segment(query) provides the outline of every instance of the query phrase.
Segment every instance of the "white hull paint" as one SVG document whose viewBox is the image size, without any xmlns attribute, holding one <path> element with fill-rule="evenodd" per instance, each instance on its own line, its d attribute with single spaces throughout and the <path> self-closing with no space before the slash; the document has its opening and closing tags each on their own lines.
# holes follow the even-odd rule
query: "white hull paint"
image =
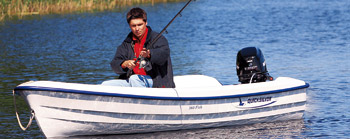
<svg viewBox="0 0 350 139">
<path fill-rule="evenodd" d="M 175 77 L 175 82 L 178 88 L 136 88 L 81 84 L 46 81 L 38 81 L 25 83 L 20 85 L 15 88 L 16 93 L 24 97 L 35 114 L 36 120 L 46 137 L 62 137 L 82 135 L 116 134 L 137 133 L 172 130 L 199 128 L 215 127 L 231 125 L 237 125 L 297 119 L 302 118 L 306 102 L 306 89 L 309 85 L 303 81 L 286 77 L 282 77 L 278 78 L 274 81 L 250 84 L 230 85 L 222 85 L 213 78 L 201 75 L 192 75 Z"/>
</svg>

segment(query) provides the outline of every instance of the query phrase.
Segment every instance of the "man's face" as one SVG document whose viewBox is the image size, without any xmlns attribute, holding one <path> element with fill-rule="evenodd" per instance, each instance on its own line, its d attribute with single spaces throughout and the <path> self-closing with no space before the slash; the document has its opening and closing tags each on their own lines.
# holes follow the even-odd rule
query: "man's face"
<svg viewBox="0 0 350 139">
<path fill-rule="evenodd" d="M 147 26 L 147 22 L 144 22 L 142 18 L 138 18 L 136 19 L 131 19 L 129 23 L 129 25 L 131 29 L 131 30 L 135 36 L 139 38 L 145 33 Z"/>
</svg>

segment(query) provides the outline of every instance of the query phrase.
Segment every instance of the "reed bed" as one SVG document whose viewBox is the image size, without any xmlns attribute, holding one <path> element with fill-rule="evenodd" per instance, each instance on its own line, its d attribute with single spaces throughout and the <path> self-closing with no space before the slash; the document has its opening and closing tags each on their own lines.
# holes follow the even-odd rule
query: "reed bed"
<svg viewBox="0 0 350 139">
<path fill-rule="evenodd" d="M 1 21 L 8 17 L 16 16 L 20 18 L 26 15 L 41 14 L 55 14 L 68 13 L 77 12 L 98 11 L 112 10 L 118 8 L 139 4 L 150 3 L 154 4 L 155 3 L 164 2 L 185 1 L 183 0 L 0 0 L 0 21 Z"/>
</svg>

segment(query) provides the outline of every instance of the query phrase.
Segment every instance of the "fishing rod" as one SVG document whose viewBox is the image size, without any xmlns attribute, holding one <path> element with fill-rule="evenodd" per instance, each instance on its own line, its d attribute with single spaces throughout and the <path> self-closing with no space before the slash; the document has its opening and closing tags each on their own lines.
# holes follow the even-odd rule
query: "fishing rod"
<svg viewBox="0 0 350 139">
<path fill-rule="evenodd" d="M 182 16 L 181 13 L 189 4 L 192 0 L 189 0 L 186 4 L 175 16 L 163 29 L 157 36 L 153 41 L 152 39 L 152 42 L 148 45 L 146 46 L 152 46 L 161 36 L 166 30 L 169 26 L 179 15 Z"/>
<path fill-rule="evenodd" d="M 166 30 L 169 26 L 179 15 L 182 16 L 181 13 L 190 3 L 193 0 L 189 0 L 185 5 L 172 19 L 154 39 L 146 46 L 146 51 L 150 49 L 147 49 L 152 46 L 162 35 L 164 32 L 168 32 Z M 144 57 L 143 57 L 139 54 L 138 58 L 135 60 L 134 64 L 135 64 L 139 61 L 141 61 L 140 64 L 139 68 L 141 69 L 141 68 L 145 66 L 146 62 L 141 62 L 144 61 Z M 131 76 L 132 70 L 129 69 L 127 73 L 127 77 L 129 78 Z"/>
</svg>

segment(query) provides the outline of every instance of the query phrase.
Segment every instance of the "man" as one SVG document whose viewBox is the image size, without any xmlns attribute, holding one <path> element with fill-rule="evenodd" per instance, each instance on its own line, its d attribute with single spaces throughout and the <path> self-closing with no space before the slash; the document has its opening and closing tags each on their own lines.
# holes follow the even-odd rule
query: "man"
<svg viewBox="0 0 350 139">
<path fill-rule="evenodd" d="M 174 88 L 175 86 L 173 79 L 172 62 L 171 64 L 170 51 L 168 42 L 164 36 L 162 36 L 151 46 L 148 45 L 155 39 L 158 34 L 151 29 L 147 24 L 147 14 L 143 9 L 139 8 L 133 8 L 128 12 L 127 17 L 127 21 L 131 30 L 131 31 L 127 37 L 119 47 L 118 45 L 117 51 L 111 63 L 110 62 L 111 66 L 115 73 L 120 74 L 119 79 L 126 79 L 124 80 L 111 80 L 103 82 L 102 85 L 128 86 L 135 87 L 146 87 L 169 88 Z M 140 61 L 135 62 L 139 56 L 146 60 L 141 63 L 146 65 L 140 67 Z M 132 74 L 129 79 L 128 72 Z"/>
</svg>

